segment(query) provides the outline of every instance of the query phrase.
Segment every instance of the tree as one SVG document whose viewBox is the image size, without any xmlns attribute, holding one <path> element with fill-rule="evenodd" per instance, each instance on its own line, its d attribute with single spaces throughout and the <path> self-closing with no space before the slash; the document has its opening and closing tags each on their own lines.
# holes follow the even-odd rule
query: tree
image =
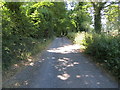
<svg viewBox="0 0 120 90">
<path fill-rule="evenodd" d="M 67 23 L 68 19 L 67 15 L 66 12 L 67 14 L 67 9 L 65 8 L 65 4 L 66 3 L 62 2 L 57 3 L 59 2 L 54 2 L 54 4 L 53 8 L 51 8 L 52 13 L 53 11 L 53 28 L 56 36 L 62 36 L 67 34 L 67 30 L 66 27 L 67 29 L 67 25 L 68 21 Z"/>
<path fill-rule="evenodd" d="M 105 11 L 105 15 L 107 19 L 107 24 L 106 22 L 107 28 L 108 31 L 113 31 L 118 30 L 119 32 L 119 14 L 120 16 L 119 12 L 119 8 L 118 4 L 114 4 L 110 5 L 107 9 L 103 10 Z"/>
<path fill-rule="evenodd" d="M 91 2 L 93 6 L 94 10 L 94 28 L 96 33 L 101 33 L 101 11 L 105 9 L 107 7 L 111 6 L 111 5 L 119 3 L 120 2 L 108 2 L 110 3 L 106 2 Z M 99 1 L 100 0 L 98 0 L 98 1 Z M 109 5 L 106 5 L 107 4 Z"/>
<path fill-rule="evenodd" d="M 89 29 L 89 27 L 91 23 L 91 18 L 90 14 L 89 14 L 87 9 L 88 7 L 88 3 L 83 2 L 79 2 L 76 6 L 74 10 L 72 11 L 71 12 L 71 16 L 70 14 L 72 21 L 73 22 L 74 22 L 76 29 L 77 33 L 79 31 L 88 31 Z"/>
<path fill-rule="evenodd" d="M 91 2 L 93 6 L 94 10 L 94 28 L 96 33 L 100 33 L 101 31 L 101 12 L 104 7 L 104 4 L 105 6 L 106 2 Z"/>
</svg>

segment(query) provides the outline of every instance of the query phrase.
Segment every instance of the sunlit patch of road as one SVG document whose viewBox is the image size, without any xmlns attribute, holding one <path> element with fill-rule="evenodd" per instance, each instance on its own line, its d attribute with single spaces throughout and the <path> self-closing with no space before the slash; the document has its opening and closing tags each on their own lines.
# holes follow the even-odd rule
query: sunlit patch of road
<svg viewBox="0 0 120 90">
<path fill-rule="evenodd" d="M 52 48 L 46 51 L 49 51 L 47 52 L 60 53 L 64 54 L 69 53 L 77 53 L 77 50 L 81 49 L 80 48 L 80 46 L 78 45 L 64 45 L 66 46 L 56 48 Z"/>
</svg>

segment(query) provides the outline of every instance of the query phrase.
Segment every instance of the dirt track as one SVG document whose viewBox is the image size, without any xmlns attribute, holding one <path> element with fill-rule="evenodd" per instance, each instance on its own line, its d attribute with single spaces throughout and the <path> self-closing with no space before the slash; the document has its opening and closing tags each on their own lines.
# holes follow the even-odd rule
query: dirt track
<svg viewBox="0 0 120 90">
<path fill-rule="evenodd" d="M 18 73 L 13 77 L 9 80 L 4 83 L 3 84 L 4 87 L 12 87 L 31 88 L 118 88 L 118 83 L 113 80 L 105 73 L 93 63 L 86 57 L 79 52 L 78 51 L 79 46 L 75 45 L 71 45 L 73 44 L 66 38 L 56 38 L 48 48 L 48 49 L 42 52 L 42 55 L 38 55 L 37 57 L 39 60 L 33 64 L 29 66 L 24 70 L 23 71 Z"/>
</svg>

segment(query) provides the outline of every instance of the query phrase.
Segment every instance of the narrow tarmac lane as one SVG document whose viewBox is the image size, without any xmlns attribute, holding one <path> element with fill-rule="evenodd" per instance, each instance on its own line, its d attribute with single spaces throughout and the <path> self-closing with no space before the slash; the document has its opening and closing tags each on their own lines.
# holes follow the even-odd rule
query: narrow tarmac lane
<svg viewBox="0 0 120 90">
<path fill-rule="evenodd" d="M 93 63 L 86 57 L 79 52 L 78 53 L 79 46 L 75 45 L 71 45 L 73 44 L 66 38 L 56 38 L 48 48 L 48 49 L 42 52 L 42 55 L 38 55 L 37 58 L 39 59 L 38 61 L 34 63 L 34 65 L 28 67 L 24 70 L 22 72 L 15 74 L 17 75 L 10 79 L 12 80 L 7 81 L 10 85 L 12 82 L 12 87 L 31 88 L 118 88 L 118 83 L 113 80 L 105 73 Z M 8 86 L 10 87 L 9 84 Z"/>
</svg>

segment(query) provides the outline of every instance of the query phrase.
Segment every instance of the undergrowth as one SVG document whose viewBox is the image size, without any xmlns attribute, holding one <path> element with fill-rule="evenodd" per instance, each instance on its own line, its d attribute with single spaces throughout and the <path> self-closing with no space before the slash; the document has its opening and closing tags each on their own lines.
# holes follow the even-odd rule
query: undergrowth
<svg viewBox="0 0 120 90">
<path fill-rule="evenodd" d="M 86 53 L 94 57 L 95 59 L 94 58 L 95 62 L 97 62 L 103 64 L 104 67 L 110 72 L 120 81 L 120 71 L 119 73 L 120 69 L 120 36 L 118 35 L 114 36 L 106 34 L 102 34 L 90 33 L 82 33 L 84 34 L 78 33 L 70 33 L 68 34 L 68 38 L 70 38 L 73 42 L 77 44 L 77 43 L 82 44 L 85 48 L 84 47 L 85 51 L 84 49 L 85 53 Z M 79 39 L 78 37 L 79 35 Z"/>
<path fill-rule="evenodd" d="M 20 62 L 18 61 L 26 60 L 31 56 L 36 54 L 44 49 L 52 39 L 36 39 L 29 37 L 23 37 L 13 36 L 15 37 L 11 36 L 13 37 L 9 37 L 9 39 L 4 40 L 4 39 L 3 37 L 2 47 L 3 45 L 2 50 L 2 67 L 3 71 L 6 70 L 8 70 L 10 66 L 14 64 Z"/>
</svg>

